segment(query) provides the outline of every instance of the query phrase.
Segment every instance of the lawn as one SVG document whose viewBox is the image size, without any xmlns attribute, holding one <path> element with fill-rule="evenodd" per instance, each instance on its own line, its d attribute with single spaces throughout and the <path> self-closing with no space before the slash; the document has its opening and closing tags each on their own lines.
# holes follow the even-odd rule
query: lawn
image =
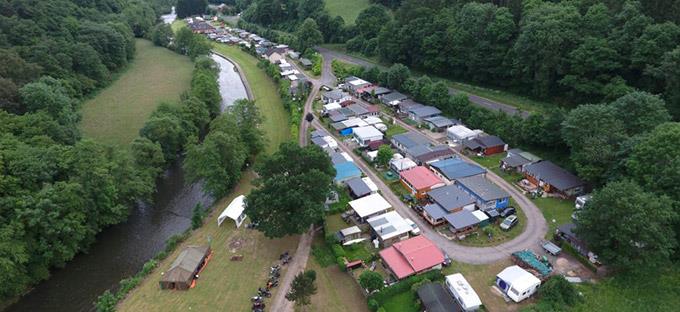
<svg viewBox="0 0 680 312">
<path fill-rule="evenodd" d="M 524 231 L 526 224 L 526 217 L 524 213 L 517 204 L 514 199 L 510 198 L 510 206 L 516 207 L 517 215 L 519 219 L 518 224 L 508 231 L 503 231 L 500 227 L 500 223 L 505 219 L 499 217 L 497 224 L 491 224 L 481 229 L 477 230 L 478 235 L 470 235 L 463 240 L 457 242 L 462 245 L 469 246 L 495 246 L 513 239 Z M 487 237 L 489 231 L 492 235 L 492 240 Z"/>
<path fill-rule="evenodd" d="M 278 93 L 278 86 L 268 77 L 264 71 L 257 67 L 258 60 L 238 47 L 215 43 L 214 48 L 216 51 L 228 57 L 239 64 L 243 71 L 254 95 L 256 103 L 265 118 L 262 127 L 267 138 L 276 144 L 270 144 L 266 151 L 270 153 L 276 150 L 280 143 L 290 139 L 289 122 L 289 116 Z"/>
<path fill-rule="evenodd" d="M 344 221 L 342 219 L 340 214 L 333 214 L 335 215 L 330 215 L 326 217 L 326 232 L 329 233 L 334 233 L 340 230 L 352 226 Z"/>
<path fill-rule="evenodd" d="M 573 201 L 554 198 L 537 198 L 532 200 L 539 207 L 549 226 L 549 230 L 546 235 L 546 239 L 551 239 L 557 227 L 563 224 L 572 222 L 571 215 L 575 209 Z"/>
<path fill-rule="evenodd" d="M 421 305 L 416 302 L 417 298 L 416 292 L 412 291 L 407 291 L 394 296 L 389 299 L 383 306 L 387 312 L 416 312 L 421 311 L 420 306 Z"/>
<path fill-rule="evenodd" d="M 331 312 L 343 312 L 347 311 L 358 312 L 368 312 L 366 301 L 359 286 L 349 274 L 340 270 L 337 265 L 333 265 L 323 268 L 317 262 L 315 258 L 310 258 L 307 265 L 307 269 L 315 270 L 317 274 L 316 282 L 317 292 L 311 299 L 311 305 L 307 307 L 306 311 Z M 296 307 L 297 312 L 302 310 Z"/>
<path fill-rule="evenodd" d="M 326 8 L 331 16 L 331 17 L 340 16 L 342 17 L 346 25 L 354 25 L 357 17 L 359 13 L 370 6 L 369 0 L 325 0 Z"/>
<path fill-rule="evenodd" d="M 182 19 L 178 19 L 172 22 L 174 23 L 171 24 L 171 28 L 173 32 L 176 32 L 183 27 L 185 27 L 187 26 L 187 22 Z"/>
<path fill-rule="evenodd" d="M 155 46 L 148 40 L 136 39 L 136 56 L 126 70 L 108 87 L 102 90 L 95 97 L 83 103 L 81 128 L 83 135 L 103 143 L 126 147 L 138 134 L 139 130 L 160 102 L 177 102 L 181 93 L 189 89 L 193 65 L 189 58 L 175 53 L 167 49 Z"/>
<path fill-rule="evenodd" d="M 388 139 L 393 137 L 395 135 L 404 133 L 408 132 L 406 129 L 397 124 L 388 124 L 388 128 L 386 132 L 385 131 L 385 135 Z"/>
<path fill-rule="evenodd" d="M 228 310 L 233 311 L 245 311 L 250 308 L 249 298 L 255 294 L 258 287 L 265 286 L 268 274 L 268 267 L 278 262 L 279 255 L 285 250 L 294 251 L 299 237 L 295 236 L 273 240 L 265 238 L 260 232 L 243 227 L 236 229 L 233 223 L 227 222 L 218 228 L 214 218 L 235 196 L 246 193 L 253 187 L 250 183 L 255 174 L 248 172 L 231 195 L 215 204 L 213 214 L 208 216 L 204 225 L 196 231 L 166 259 L 160 263 L 159 268 L 150 274 L 118 307 L 118 311 L 206 311 Z M 183 247 L 188 245 L 205 244 L 210 240 L 213 251 L 212 258 L 200 275 L 195 288 L 185 291 L 174 291 L 160 290 L 158 284 L 162 272 L 168 269 Z M 244 256 L 244 260 L 231 262 L 229 258 L 236 253 Z M 240 242 L 240 247 L 233 249 L 236 241 Z"/>
</svg>

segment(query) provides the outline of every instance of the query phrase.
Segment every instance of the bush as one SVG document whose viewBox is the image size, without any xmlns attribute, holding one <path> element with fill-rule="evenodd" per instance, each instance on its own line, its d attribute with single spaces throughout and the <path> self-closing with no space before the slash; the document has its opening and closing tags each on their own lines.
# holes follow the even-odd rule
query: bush
<svg viewBox="0 0 680 312">
<path fill-rule="evenodd" d="M 376 312 L 387 312 L 387 310 L 383 307 L 379 307 Z"/>
<path fill-rule="evenodd" d="M 384 281 L 382 275 L 373 271 L 367 270 L 361 273 L 359 278 L 359 282 L 362 287 L 370 292 L 384 288 Z"/>
<path fill-rule="evenodd" d="M 325 236 L 325 243 L 329 246 L 331 246 L 336 244 L 340 241 L 337 240 L 337 238 L 334 233 L 327 233 Z"/>
<path fill-rule="evenodd" d="M 429 283 L 431 283 L 431 280 L 427 279 L 424 279 L 415 283 L 411 286 L 411 290 L 415 292 L 423 285 Z"/>
<path fill-rule="evenodd" d="M 346 265 L 343 257 L 338 257 L 337 256 L 336 261 L 341 271 L 346 271 Z"/>
<path fill-rule="evenodd" d="M 341 246 L 338 244 L 333 244 L 332 247 L 333 252 L 336 257 L 345 257 L 346 255 L 346 253 L 342 246 Z"/>
<path fill-rule="evenodd" d="M 380 309 L 384 310 L 384 308 L 380 307 L 380 305 L 376 300 L 372 299 L 371 299 L 369 300 L 368 301 L 368 306 L 369 310 L 373 311 L 377 311 Z"/>
<path fill-rule="evenodd" d="M 403 292 L 410 291 L 412 285 L 416 283 L 426 279 L 432 281 L 439 281 L 443 279 L 443 275 L 442 275 L 440 270 L 433 270 L 419 275 L 413 276 L 405 280 L 403 280 L 391 286 L 385 288 L 379 292 L 369 296 L 369 300 L 373 299 L 377 301 L 382 304 L 390 298 Z"/>
<path fill-rule="evenodd" d="M 118 301 L 118 299 L 108 290 L 106 290 L 103 294 L 99 296 L 95 304 L 96 311 L 99 312 L 111 312 L 115 311 L 115 307 Z"/>
</svg>

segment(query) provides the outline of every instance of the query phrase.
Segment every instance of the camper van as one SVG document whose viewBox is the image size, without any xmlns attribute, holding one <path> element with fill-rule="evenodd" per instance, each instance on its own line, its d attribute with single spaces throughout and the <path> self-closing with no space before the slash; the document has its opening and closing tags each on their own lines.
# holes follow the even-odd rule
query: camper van
<svg viewBox="0 0 680 312">
<path fill-rule="evenodd" d="M 480 299 L 474 290 L 467 281 L 461 273 L 457 273 L 450 275 L 446 276 L 445 283 L 446 287 L 461 307 L 463 311 L 467 312 L 471 311 L 475 311 L 479 309 L 482 303 Z"/>
<path fill-rule="evenodd" d="M 519 302 L 533 295 L 537 291 L 540 286 L 541 282 L 537 277 L 527 271 L 516 265 L 505 268 L 505 269 L 496 276 L 496 286 L 515 302 Z"/>
</svg>

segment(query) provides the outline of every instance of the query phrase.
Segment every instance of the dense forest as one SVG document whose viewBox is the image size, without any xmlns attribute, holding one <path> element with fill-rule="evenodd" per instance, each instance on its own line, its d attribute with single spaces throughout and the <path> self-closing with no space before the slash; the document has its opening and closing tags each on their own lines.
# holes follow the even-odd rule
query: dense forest
<svg viewBox="0 0 680 312">
<path fill-rule="evenodd" d="M 82 100 L 110 83 L 117 73 L 125 69 L 135 55 L 135 37 L 147 37 L 160 12 L 169 10 L 170 1 L 122 0 L 113 1 L 95 0 L 54 0 L 50 1 L 2 0 L 0 4 L 0 123 L 0 258 L 0 275 L 4 276 L 0 289 L 0 299 L 20 294 L 29 285 L 49 277 L 49 268 L 60 267 L 93 242 L 97 233 L 108 226 L 125 220 L 130 209 L 140 201 L 149 200 L 155 189 L 155 179 L 177 154 L 153 136 L 154 120 L 162 119 L 162 108 L 146 125 L 141 137 L 133 142 L 128 149 L 107 146 L 82 138 L 78 126 Z M 205 103 L 186 95 L 187 108 L 178 110 L 185 119 L 195 118 L 195 114 L 209 113 Z M 188 130 L 205 125 L 199 121 L 197 126 L 183 124 Z"/>
</svg>

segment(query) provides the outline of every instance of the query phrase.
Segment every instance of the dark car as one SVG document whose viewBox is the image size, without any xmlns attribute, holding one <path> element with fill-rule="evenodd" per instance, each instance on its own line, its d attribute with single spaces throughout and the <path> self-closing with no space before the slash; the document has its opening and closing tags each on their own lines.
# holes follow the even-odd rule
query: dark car
<svg viewBox="0 0 680 312">
<path fill-rule="evenodd" d="M 516 214 L 516 209 L 513 207 L 507 207 L 509 208 L 505 208 L 502 212 L 501 210 L 500 217 L 502 218 L 506 218 L 506 217 L 511 215 Z"/>
</svg>

